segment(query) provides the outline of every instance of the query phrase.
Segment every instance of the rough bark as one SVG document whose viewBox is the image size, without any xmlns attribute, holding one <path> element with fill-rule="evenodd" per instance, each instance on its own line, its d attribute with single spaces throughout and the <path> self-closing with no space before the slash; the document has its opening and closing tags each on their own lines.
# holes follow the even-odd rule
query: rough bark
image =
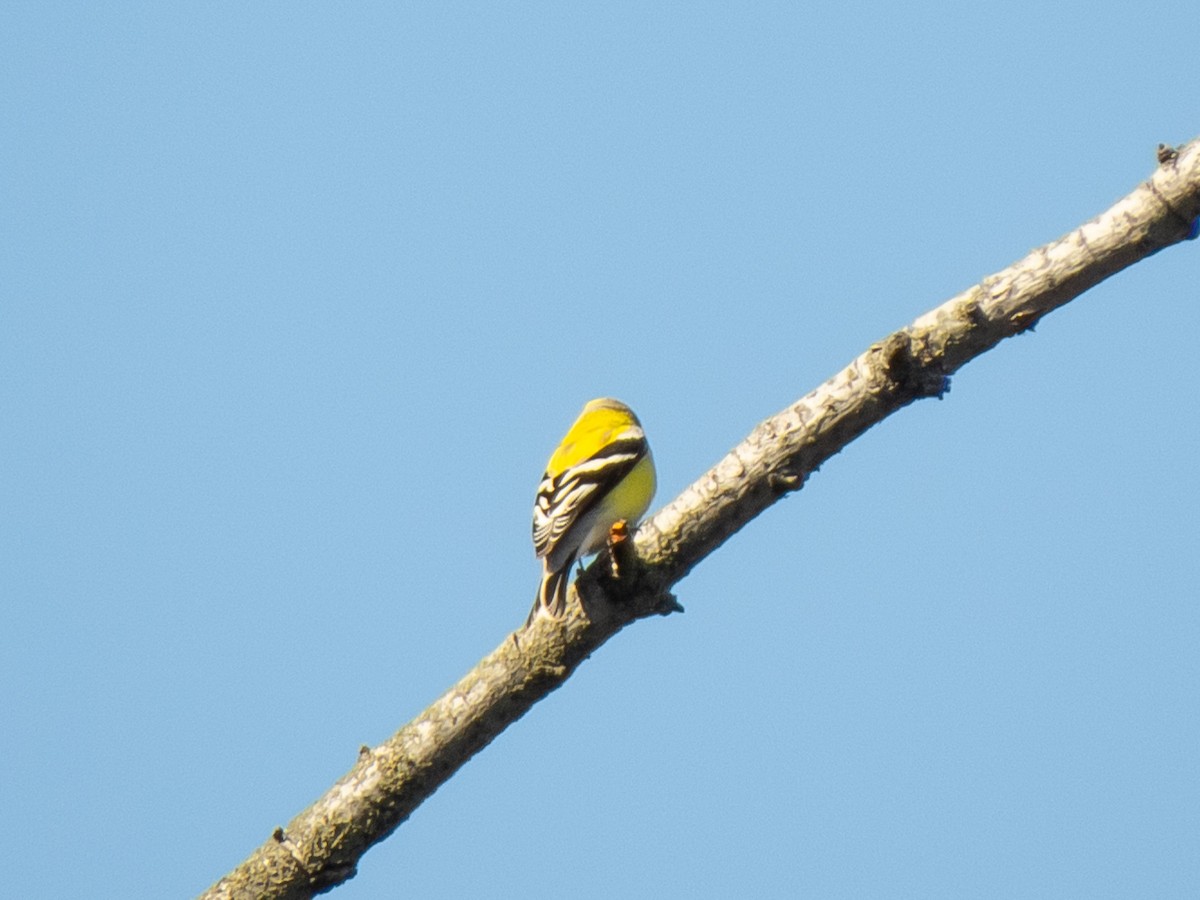
<svg viewBox="0 0 1200 900">
<path fill-rule="evenodd" d="M 577 666 L 621 628 L 640 617 L 679 609 L 668 591 L 690 570 L 740 528 L 782 496 L 800 488 L 811 473 L 865 430 L 915 400 L 944 393 L 951 373 L 1004 339 L 1032 328 L 1040 318 L 1115 273 L 1176 242 L 1195 237 L 1200 217 L 1200 138 L 1177 150 L 1159 148 L 1159 165 L 1150 179 L 1102 214 L 951 299 L 870 348 L 825 383 L 761 424 L 723 459 L 581 577 L 563 621 L 538 618 L 528 630 L 515 632 L 424 712 L 377 748 L 362 748 L 357 763 L 326 794 L 267 839 L 249 858 L 203 894 L 203 898 L 308 898 L 353 877 L 361 854 L 393 831 L 454 772 L 546 694 L 563 684 Z"/>
</svg>

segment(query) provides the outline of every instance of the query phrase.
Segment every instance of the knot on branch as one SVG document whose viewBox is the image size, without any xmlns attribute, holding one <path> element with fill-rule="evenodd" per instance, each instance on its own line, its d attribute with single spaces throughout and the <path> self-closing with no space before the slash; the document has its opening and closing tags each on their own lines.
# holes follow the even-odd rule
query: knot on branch
<svg viewBox="0 0 1200 900">
<path fill-rule="evenodd" d="M 684 613 L 684 608 L 673 594 L 668 592 L 659 596 L 658 601 L 652 610 L 659 615 L 665 616 L 675 613 Z"/>
<path fill-rule="evenodd" d="M 1039 314 L 1029 311 L 1020 311 L 1013 314 L 1010 320 L 1012 325 L 1015 329 L 1015 334 L 1020 334 L 1026 331 L 1035 331 L 1041 316 Z"/>
<path fill-rule="evenodd" d="M 787 467 L 783 467 L 775 471 L 770 472 L 767 477 L 768 486 L 778 497 L 799 490 L 803 485 L 806 479 L 806 474 Z"/>
<path fill-rule="evenodd" d="M 942 398 L 950 389 L 950 380 L 936 361 L 923 359 L 916 351 L 909 334 L 901 332 L 891 336 L 882 346 L 886 376 L 899 393 L 911 399 L 930 397 Z"/>
</svg>

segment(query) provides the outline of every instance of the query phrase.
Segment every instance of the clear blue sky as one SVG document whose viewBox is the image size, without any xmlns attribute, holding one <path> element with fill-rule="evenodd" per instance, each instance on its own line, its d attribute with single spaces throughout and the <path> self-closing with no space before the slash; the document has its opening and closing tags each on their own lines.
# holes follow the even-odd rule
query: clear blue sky
<svg viewBox="0 0 1200 900">
<path fill-rule="evenodd" d="M 587 398 L 615 394 L 640 412 L 660 464 L 660 503 L 672 498 L 765 417 L 811 389 L 887 332 L 1105 208 L 1153 171 L 1155 146 L 1200 134 L 1195 3 L 1169 0 L 1143 11 L 1119 4 L 643 4 L 6 4 L 0 15 L 0 466 L 0 834 L 6 891 L 14 897 L 188 897 L 204 889 L 348 770 L 360 744 L 385 740 L 522 622 L 537 586 L 528 522 L 536 481 L 552 446 Z M 334 894 L 340 900 L 411 897 L 1192 897 L 1200 895 L 1200 539 L 1195 340 L 1200 331 L 1200 244 L 1185 244 L 1122 274 L 960 372 L 947 399 L 911 406 L 831 459 L 804 489 L 753 523 L 678 586 L 687 613 L 625 631 L 441 789 Z"/>
</svg>

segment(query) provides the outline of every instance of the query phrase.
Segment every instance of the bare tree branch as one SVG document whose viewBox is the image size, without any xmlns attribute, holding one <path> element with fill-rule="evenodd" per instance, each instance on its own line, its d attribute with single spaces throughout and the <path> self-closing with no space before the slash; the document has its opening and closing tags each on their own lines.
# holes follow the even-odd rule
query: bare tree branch
<svg viewBox="0 0 1200 900">
<path fill-rule="evenodd" d="M 375 749 L 363 748 L 355 766 L 314 804 L 276 832 L 244 862 L 201 896 L 206 898 L 308 898 L 353 877 L 361 854 L 391 833 L 452 774 L 541 698 L 561 685 L 585 659 L 625 625 L 641 617 L 679 609 L 668 590 L 740 528 L 781 497 L 799 488 L 816 468 L 873 425 L 915 400 L 944 393 L 949 375 L 1002 340 L 1033 327 L 1040 318 L 1115 273 L 1164 248 L 1195 235 L 1200 215 L 1200 138 L 1176 150 L 1159 148 L 1159 166 L 1152 177 L 1101 215 L 951 299 L 870 348 L 823 385 L 764 422 L 700 479 L 581 576 L 564 621 L 539 617 L 528 630 L 515 632 L 424 712 Z"/>
</svg>

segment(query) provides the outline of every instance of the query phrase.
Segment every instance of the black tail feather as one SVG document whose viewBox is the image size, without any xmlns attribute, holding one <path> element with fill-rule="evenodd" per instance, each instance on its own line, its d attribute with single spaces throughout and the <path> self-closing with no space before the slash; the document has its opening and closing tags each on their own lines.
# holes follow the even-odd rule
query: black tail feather
<svg viewBox="0 0 1200 900">
<path fill-rule="evenodd" d="M 532 608 L 525 624 L 527 628 L 537 615 L 540 609 L 545 609 L 552 618 L 562 618 L 565 613 L 568 582 L 571 567 L 570 563 L 558 571 L 552 571 L 547 568 L 544 562 L 543 576 Z"/>
</svg>

